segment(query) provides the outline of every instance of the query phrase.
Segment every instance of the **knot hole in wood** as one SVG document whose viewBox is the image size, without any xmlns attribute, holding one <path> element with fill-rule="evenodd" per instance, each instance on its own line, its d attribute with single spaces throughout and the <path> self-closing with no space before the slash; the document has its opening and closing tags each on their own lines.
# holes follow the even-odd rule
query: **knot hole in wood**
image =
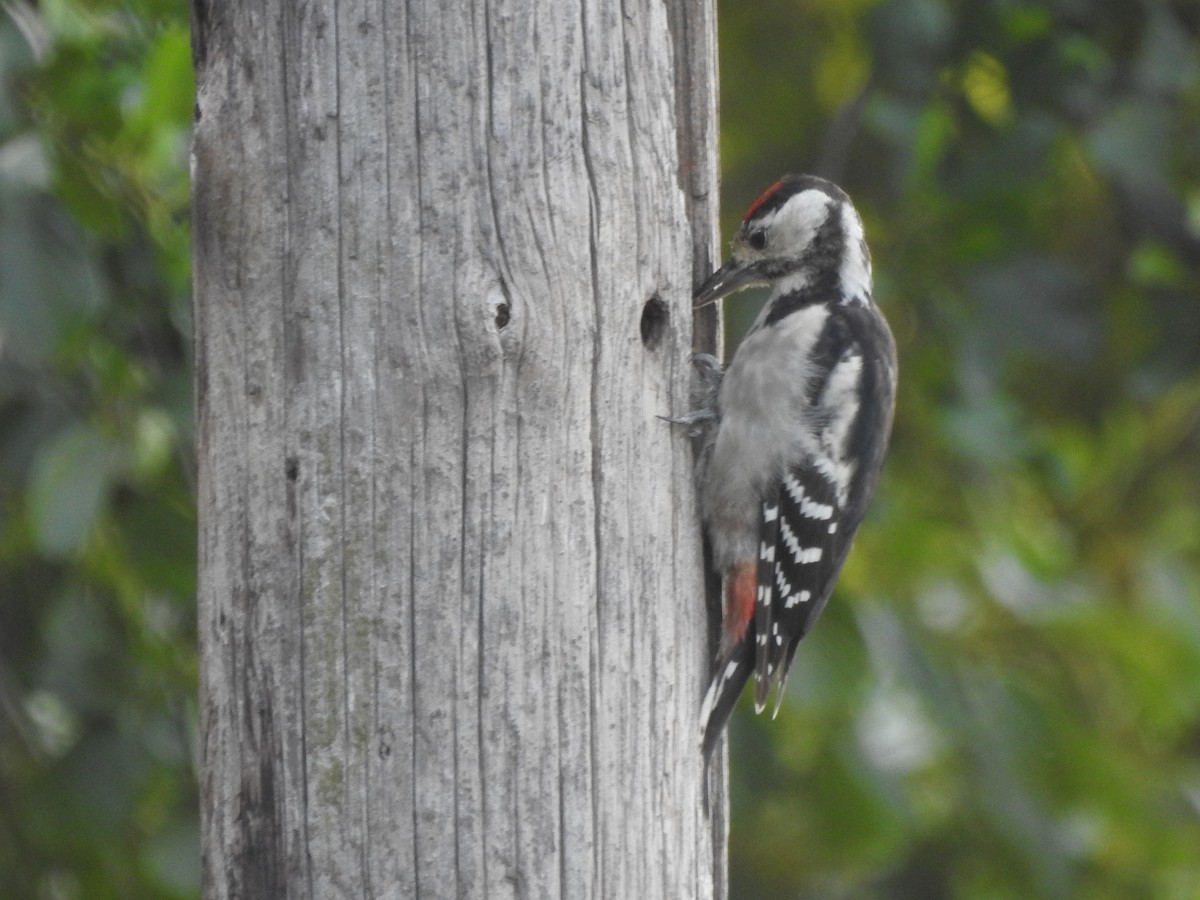
<svg viewBox="0 0 1200 900">
<path fill-rule="evenodd" d="M 640 330 L 642 342 L 646 349 L 653 351 L 659 346 L 666 331 L 669 318 L 669 312 L 666 304 L 656 292 L 646 302 L 643 308 L 640 325 Z"/>
</svg>

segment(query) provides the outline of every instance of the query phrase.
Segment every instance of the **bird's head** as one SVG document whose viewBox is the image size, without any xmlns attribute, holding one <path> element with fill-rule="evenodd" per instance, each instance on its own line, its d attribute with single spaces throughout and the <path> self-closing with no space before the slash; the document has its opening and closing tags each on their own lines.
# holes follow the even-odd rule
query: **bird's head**
<svg viewBox="0 0 1200 900">
<path fill-rule="evenodd" d="M 707 305 L 746 287 L 770 285 L 780 293 L 827 280 L 829 290 L 840 290 L 845 302 L 869 302 L 871 286 L 870 256 L 863 235 L 863 224 L 846 193 L 829 181 L 812 175 L 787 175 L 771 187 L 750 206 L 734 236 L 730 258 L 698 288 L 695 297 L 697 307 Z"/>
</svg>

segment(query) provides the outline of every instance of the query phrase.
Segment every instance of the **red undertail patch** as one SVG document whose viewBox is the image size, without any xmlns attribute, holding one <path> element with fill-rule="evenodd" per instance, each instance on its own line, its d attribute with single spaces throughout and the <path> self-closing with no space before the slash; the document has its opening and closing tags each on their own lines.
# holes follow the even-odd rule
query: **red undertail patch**
<svg viewBox="0 0 1200 900">
<path fill-rule="evenodd" d="M 753 562 L 744 562 L 736 565 L 726 581 L 725 588 L 725 613 L 724 618 L 725 640 L 732 646 L 740 643 L 745 637 L 748 626 L 754 614 L 757 588 L 757 565 Z"/>
</svg>

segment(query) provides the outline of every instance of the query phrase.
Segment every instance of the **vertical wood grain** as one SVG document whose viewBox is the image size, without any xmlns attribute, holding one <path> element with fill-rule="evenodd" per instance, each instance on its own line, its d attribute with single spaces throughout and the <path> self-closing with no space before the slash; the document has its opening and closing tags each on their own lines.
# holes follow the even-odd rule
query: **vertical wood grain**
<svg viewBox="0 0 1200 900">
<path fill-rule="evenodd" d="M 706 811 L 696 716 L 709 662 L 701 555 L 687 441 L 655 417 L 686 409 L 692 330 L 690 288 L 714 250 L 715 176 L 713 8 L 711 2 L 467 0 L 453 8 L 432 0 L 266 0 L 228 5 L 193 0 L 198 86 L 193 163 L 200 520 L 204 887 L 205 897 L 486 897 L 703 898 L 724 896 L 722 786 Z"/>
</svg>

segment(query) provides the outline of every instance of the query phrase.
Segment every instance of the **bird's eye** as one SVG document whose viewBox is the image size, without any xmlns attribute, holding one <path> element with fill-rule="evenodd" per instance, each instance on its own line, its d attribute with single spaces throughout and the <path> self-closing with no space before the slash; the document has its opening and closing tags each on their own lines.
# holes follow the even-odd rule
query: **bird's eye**
<svg viewBox="0 0 1200 900">
<path fill-rule="evenodd" d="M 751 232 L 747 238 L 747 243 L 755 250 L 762 251 L 766 245 L 766 238 L 765 231 L 761 229 Z"/>
</svg>

